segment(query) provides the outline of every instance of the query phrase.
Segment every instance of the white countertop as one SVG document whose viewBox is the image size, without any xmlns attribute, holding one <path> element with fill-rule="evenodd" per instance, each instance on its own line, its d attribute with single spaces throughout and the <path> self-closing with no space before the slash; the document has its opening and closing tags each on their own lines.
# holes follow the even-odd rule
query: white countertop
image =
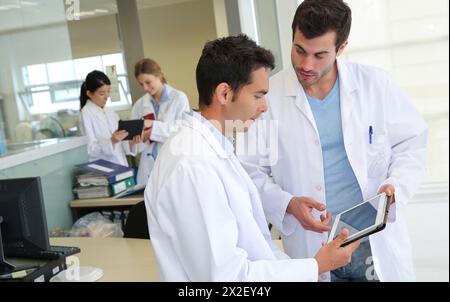
<svg viewBox="0 0 450 302">
<path fill-rule="evenodd" d="M 72 137 L 68 138 L 49 139 L 33 142 L 26 144 L 21 144 L 26 147 L 11 151 L 8 153 L 0 157 L 0 170 L 9 168 L 30 162 L 59 153 L 79 147 L 87 144 L 87 137 Z"/>
</svg>

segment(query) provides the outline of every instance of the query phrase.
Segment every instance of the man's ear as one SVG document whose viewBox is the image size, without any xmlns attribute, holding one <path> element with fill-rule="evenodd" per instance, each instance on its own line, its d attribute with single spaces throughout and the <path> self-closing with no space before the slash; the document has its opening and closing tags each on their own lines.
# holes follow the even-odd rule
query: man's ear
<svg viewBox="0 0 450 302">
<path fill-rule="evenodd" d="M 348 44 L 348 40 L 343 43 L 341 45 L 338 49 L 337 54 L 337 56 L 340 56 L 341 55 Z"/>
<path fill-rule="evenodd" d="M 221 105 L 226 105 L 232 98 L 232 91 L 230 86 L 226 83 L 221 83 L 216 87 L 215 92 L 215 94 L 217 98 L 217 99 Z"/>
</svg>

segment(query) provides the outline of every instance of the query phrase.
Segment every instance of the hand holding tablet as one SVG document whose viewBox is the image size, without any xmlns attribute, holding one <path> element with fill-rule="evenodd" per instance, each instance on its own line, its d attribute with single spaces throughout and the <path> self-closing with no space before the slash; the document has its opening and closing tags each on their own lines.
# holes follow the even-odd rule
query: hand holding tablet
<svg viewBox="0 0 450 302">
<path fill-rule="evenodd" d="M 124 121 L 120 120 L 118 126 L 118 130 L 124 130 L 128 132 L 128 136 L 123 140 L 132 140 L 136 136 L 142 135 L 142 134 L 144 127 L 144 120 L 140 119 L 141 120 L 132 120 Z"/>
<path fill-rule="evenodd" d="M 357 240 L 383 230 L 385 228 L 388 215 L 389 203 L 386 194 L 382 193 L 351 208 L 337 215 L 328 239 L 329 244 L 345 227 L 349 232 L 349 236 L 343 242 L 341 246 L 345 246 Z"/>
</svg>

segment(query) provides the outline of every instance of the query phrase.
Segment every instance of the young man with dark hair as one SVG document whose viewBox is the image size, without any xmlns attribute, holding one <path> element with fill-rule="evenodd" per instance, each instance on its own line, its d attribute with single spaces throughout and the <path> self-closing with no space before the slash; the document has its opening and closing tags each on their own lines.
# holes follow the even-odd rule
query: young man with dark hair
<svg viewBox="0 0 450 302">
<path fill-rule="evenodd" d="M 313 256 L 327 239 L 333 216 L 383 191 L 391 198 L 390 219 L 386 229 L 365 240 L 353 255 L 351 264 L 328 274 L 320 275 L 320 281 L 411 281 L 415 279 L 412 264 L 412 257 L 406 226 L 400 212 L 395 215 L 396 209 L 404 207 L 411 198 L 424 175 L 427 137 L 427 127 L 423 119 L 416 111 L 408 98 L 388 74 L 378 69 L 348 62 L 338 58 L 347 46 L 351 25 L 351 10 L 343 0 L 305 0 L 298 8 L 293 21 L 292 66 L 271 78 L 268 99 L 268 111 L 263 116 L 263 120 L 280 122 L 277 141 L 278 162 L 262 165 L 262 158 L 270 156 L 270 152 L 259 156 L 244 154 L 239 158 L 259 190 L 267 218 L 281 233 L 285 250 L 291 258 L 305 258 Z M 263 128 L 252 127 L 249 137 L 263 145 L 269 144 Z"/>
<path fill-rule="evenodd" d="M 344 230 L 335 241 L 322 247 L 314 256 L 307 259 L 291 259 L 273 245 L 257 189 L 236 158 L 230 136 L 234 130 L 243 131 L 266 110 L 265 96 L 268 92 L 269 72 L 274 66 L 273 55 L 245 36 L 241 35 L 216 40 L 206 44 L 197 67 L 197 83 L 200 100 L 200 111 L 184 115 L 183 124 L 177 133 L 168 140 L 160 152 L 145 192 L 145 199 L 151 239 L 162 281 L 317 281 L 319 274 L 344 265 L 350 261 L 351 254 L 358 247 L 359 241 L 345 247 L 339 247 L 349 232 Z"/>
</svg>

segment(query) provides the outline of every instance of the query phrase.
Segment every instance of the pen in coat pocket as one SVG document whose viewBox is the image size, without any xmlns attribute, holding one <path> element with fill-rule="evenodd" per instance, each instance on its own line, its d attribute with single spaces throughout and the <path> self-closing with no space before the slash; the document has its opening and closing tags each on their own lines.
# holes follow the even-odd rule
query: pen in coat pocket
<svg viewBox="0 0 450 302">
<path fill-rule="evenodd" d="M 373 128 L 372 126 L 369 126 L 369 144 L 372 144 Z"/>
</svg>

